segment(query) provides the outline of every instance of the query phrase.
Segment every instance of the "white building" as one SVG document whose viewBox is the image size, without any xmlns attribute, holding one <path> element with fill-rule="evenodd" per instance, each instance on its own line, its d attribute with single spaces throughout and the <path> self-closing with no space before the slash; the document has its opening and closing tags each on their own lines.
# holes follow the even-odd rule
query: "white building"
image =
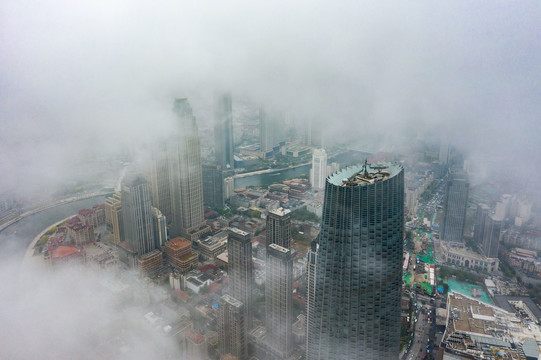
<svg viewBox="0 0 541 360">
<path fill-rule="evenodd" d="M 324 189 L 325 185 L 325 180 L 327 176 L 327 155 L 324 149 L 314 149 L 313 151 L 311 175 L 311 182 L 312 188 L 317 189 Z"/>
</svg>

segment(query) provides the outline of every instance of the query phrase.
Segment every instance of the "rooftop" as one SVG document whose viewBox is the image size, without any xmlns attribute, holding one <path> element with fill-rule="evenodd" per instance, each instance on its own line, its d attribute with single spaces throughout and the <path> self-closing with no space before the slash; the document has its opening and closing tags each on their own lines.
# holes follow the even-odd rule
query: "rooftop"
<svg viewBox="0 0 541 360">
<path fill-rule="evenodd" d="M 283 216 L 288 214 L 292 212 L 291 211 L 290 209 L 285 209 L 281 207 L 280 208 L 273 210 L 269 211 L 269 213 L 275 214 L 279 216 Z"/>
<path fill-rule="evenodd" d="M 369 164 L 366 161 L 365 164 L 346 168 L 331 175 L 328 179 L 330 183 L 337 186 L 350 187 L 364 186 L 383 181 L 398 174 L 402 170 L 402 166 L 398 164 L 387 163 Z"/>
<path fill-rule="evenodd" d="M 188 246 L 191 245 L 191 242 L 181 237 L 177 237 L 165 243 L 165 246 L 171 248 L 175 250 L 179 250 L 180 249 Z"/>
</svg>

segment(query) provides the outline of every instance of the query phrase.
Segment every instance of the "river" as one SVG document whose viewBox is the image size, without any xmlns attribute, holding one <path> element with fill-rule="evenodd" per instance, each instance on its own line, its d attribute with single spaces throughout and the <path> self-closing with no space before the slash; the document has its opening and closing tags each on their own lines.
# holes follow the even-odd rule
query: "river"
<svg viewBox="0 0 541 360">
<path fill-rule="evenodd" d="M 299 177 L 303 175 L 309 176 L 311 164 L 307 164 L 298 167 L 282 169 L 267 173 L 250 175 L 234 179 L 234 185 L 235 189 L 244 188 L 250 186 L 269 185 L 275 183 L 280 183 L 286 180 Z M 366 157 L 370 156 L 371 154 L 354 150 L 349 150 L 335 156 L 331 156 L 328 160 L 328 165 L 332 162 L 337 162 L 342 167 L 362 163 Z"/>
<path fill-rule="evenodd" d="M 47 227 L 65 218 L 78 212 L 78 210 L 91 207 L 94 205 L 104 203 L 106 196 L 102 195 L 56 206 L 26 217 L 14 224 L 8 227 L 0 233 L 0 262 L 9 258 L 22 261 L 27 248 L 34 238 L 43 230 Z"/>
</svg>

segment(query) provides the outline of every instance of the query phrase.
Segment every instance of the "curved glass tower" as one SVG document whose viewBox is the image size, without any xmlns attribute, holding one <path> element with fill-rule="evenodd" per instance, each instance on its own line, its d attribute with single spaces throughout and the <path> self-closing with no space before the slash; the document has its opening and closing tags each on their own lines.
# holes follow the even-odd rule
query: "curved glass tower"
<svg viewBox="0 0 541 360">
<path fill-rule="evenodd" d="M 307 359 L 398 359 L 400 340 L 400 306 L 402 271 L 404 219 L 404 171 L 401 165 L 388 163 L 366 165 L 346 168 L 328 177 L 326 181 L 321 231 L 318 240 L 318 251 L 313 294 L 309 302 L 311 318 L 308 323 Z"/>
</svg>

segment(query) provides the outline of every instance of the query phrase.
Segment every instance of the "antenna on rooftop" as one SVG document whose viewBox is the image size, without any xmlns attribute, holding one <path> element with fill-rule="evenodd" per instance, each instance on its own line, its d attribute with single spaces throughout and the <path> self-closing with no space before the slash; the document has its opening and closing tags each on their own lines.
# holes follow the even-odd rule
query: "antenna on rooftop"
<svg viewBox="0 0 541 360">
<path fill-rule="evenodd" d="M 368 177 L 369 175 L 367 169 L 367 158 L 365 158 L 364 167 L 364 177 Z"/>
</svg>

